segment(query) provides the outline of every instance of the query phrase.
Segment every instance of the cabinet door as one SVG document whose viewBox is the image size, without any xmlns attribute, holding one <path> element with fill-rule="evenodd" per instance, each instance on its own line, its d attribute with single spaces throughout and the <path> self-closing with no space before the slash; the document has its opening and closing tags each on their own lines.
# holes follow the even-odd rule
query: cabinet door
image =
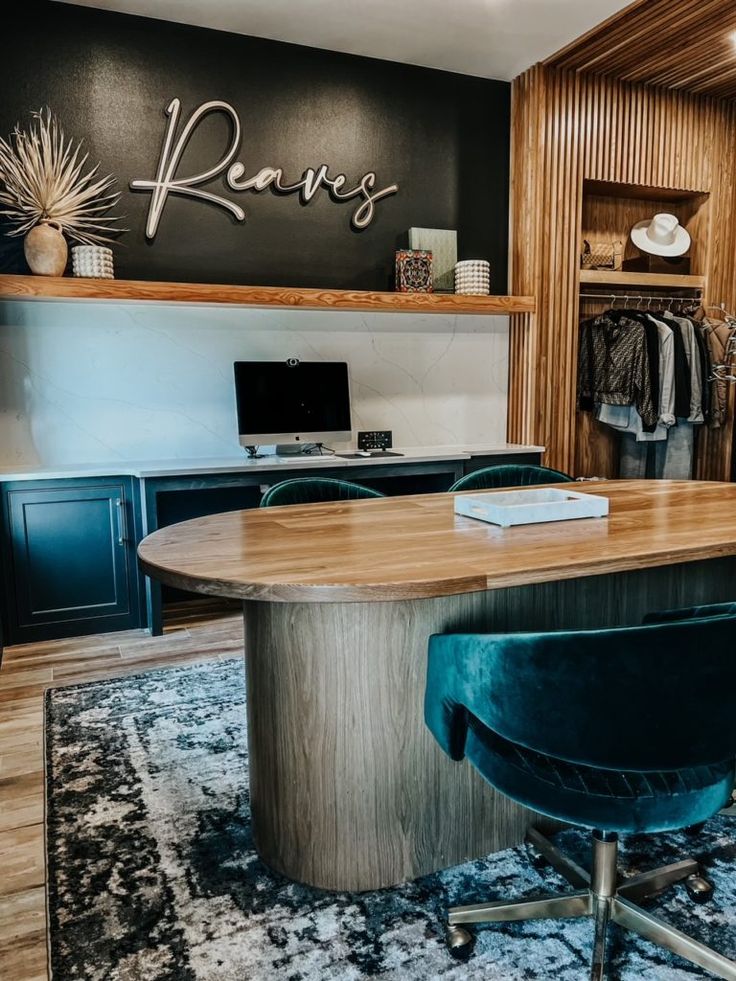
<svg viewBox="0 0 736 981">
<path fill-rule="evenodd" d="M 80 481 L 78 485 L 50 486 L 44 484 L 7 491 L 7 524 L 10 550 L 12 583 L 9 622 L 11 641 L 35 640 L 138 626 L 138 609 L 133 550 L 134 542 L 129 540 L 128 528 L 133 528 L 130 491 L 125 482 L 88 483 Z"/>
</svg>

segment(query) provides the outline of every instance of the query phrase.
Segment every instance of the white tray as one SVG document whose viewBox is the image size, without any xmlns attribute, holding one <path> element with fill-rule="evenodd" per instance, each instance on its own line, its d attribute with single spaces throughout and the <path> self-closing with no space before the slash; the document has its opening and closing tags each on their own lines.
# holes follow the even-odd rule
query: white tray
<svg viewBox="0 0 736 981">
<path fill-rule="evenodd" d="M 609 500 L 603 497 L 555 488 L 533 488 L 524 490 L 498 491 L 480 494 L 460 494 L 455 497 L 455 513 L 478 519 L 504 527 L 515 525 L 567 520 L 590 517 L 603 517 L 609 513 Z"/>
</svg>

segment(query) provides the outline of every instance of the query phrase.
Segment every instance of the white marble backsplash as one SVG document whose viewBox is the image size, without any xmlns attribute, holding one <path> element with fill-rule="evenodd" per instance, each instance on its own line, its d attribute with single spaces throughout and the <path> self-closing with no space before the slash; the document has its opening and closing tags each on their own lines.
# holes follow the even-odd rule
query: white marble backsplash
<svg viewBox="0 0 736 981">
<path fill-rule="evenodd" d="M 243 455 L 237 441 L 232 363 L 236 360 L 280 359 L 292 356 L 307 360 L 346 360 L 350 368 L 354 429 L 393 429 L 395 446 L 504 442 L 506 434 L 508 348 L 508 317 L 465 317 L 274 310 L 134 304 L 0 301 L 0 466 L 65 464 Z"/>
</svg>

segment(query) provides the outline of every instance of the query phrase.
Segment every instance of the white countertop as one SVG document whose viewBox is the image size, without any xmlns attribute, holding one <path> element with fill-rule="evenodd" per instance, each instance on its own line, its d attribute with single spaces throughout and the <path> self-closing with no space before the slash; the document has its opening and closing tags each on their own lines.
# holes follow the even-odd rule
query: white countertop
<svg viewBox="0 0 736 981">
<path fill-rule="evenodd" d="M 397 447 L 394 451 L 402 453 L 402 457 L 368 457 L 348 459 L 330 455 L 318 456 L 266 456 L 256 459 L 241 457 L 126 461 L 114 461 L 102 464 L 59 465 L 52 467 L 26 466 L 0 467 L 0 481 L 12 481 L 115 476 L 132 476 L 138 478 L 150 478 L 207 474 L 249 472 L 263 473 L 297 469 L 343 468 L 397 464 L 404 462 L 418 463 L 470 459 L 475 456 L 486 456 L 543 453 L 545 448 L 540 446 L 505 443 L 423 447 Z"/>
</svg>

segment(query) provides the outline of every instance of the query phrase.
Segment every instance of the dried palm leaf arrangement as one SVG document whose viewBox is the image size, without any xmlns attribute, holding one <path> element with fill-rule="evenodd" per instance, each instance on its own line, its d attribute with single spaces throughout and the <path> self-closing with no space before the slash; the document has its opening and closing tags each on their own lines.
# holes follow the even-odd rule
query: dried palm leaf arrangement
<svg viewBox="0 0 736 981">
<path fill-rule="evenodd" d="M 34 272 L 49 275 L 61 275 L 66 265 L 67 246 L 63 236 L 82 244 L 93 245 L 111 241 L 111 236 L 124 231 L 115 224 L 122 219 L 107 214 L 119 202 L 120 194 L 112 191 L 117 179 L 110 175 L 98 177 L 99 164 L 87 170 L 88 153 L 83 153 L 83 144 L 66 137 L 57 119 L 48 108 L 33 113 L 33 122 L 27 131 L 16 126 L 8 141 L 0 138 L 0 216 L 11 228 L 5 232 L 10 236 L 26 236 L 24 246 L 29 264 Z"/>
</svg>

